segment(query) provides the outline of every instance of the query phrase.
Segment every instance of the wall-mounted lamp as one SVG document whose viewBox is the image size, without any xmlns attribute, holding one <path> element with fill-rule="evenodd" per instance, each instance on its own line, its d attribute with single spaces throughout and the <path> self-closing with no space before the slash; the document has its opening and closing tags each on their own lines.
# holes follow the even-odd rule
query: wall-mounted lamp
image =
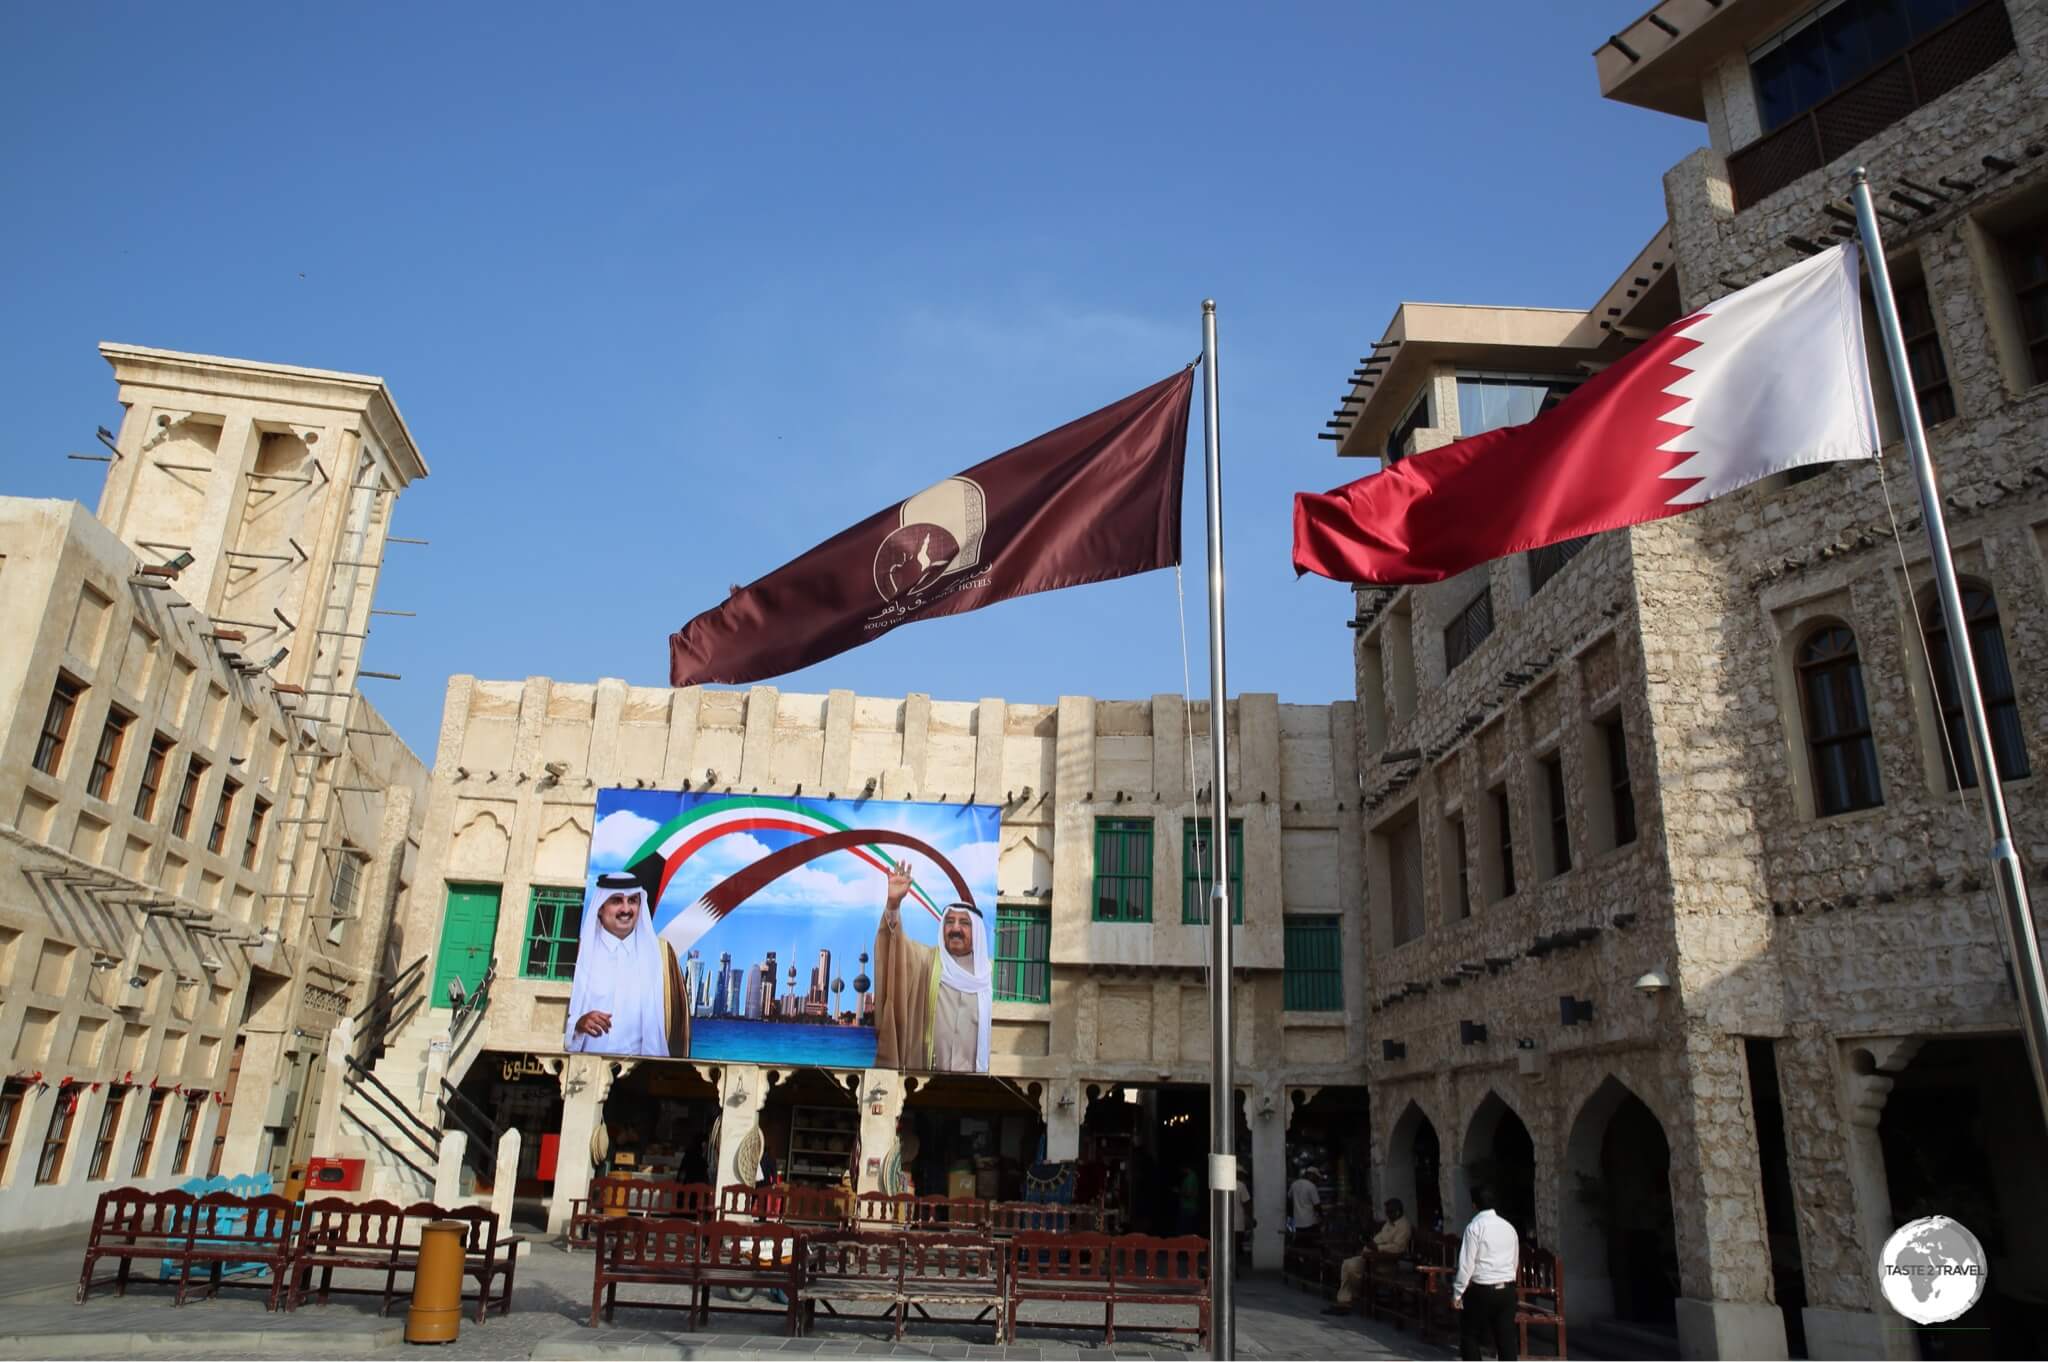
<svg viewBox="0 0 2048 1362">
<path fill-rule="evenodd" d="M 1459 1034 L 1461 1043 L 1468 1046 L 1485 1042 L 1487 1038 L 1487 1028 L 1485 1024 L 1462 1019 L 1459 1024 Z"/>
<path fill-rule="evenodd" d="M 1591 1021 L 1594 1015 L 1594 1002 L 1590 999 L 1578 999 L 1570 995 L 1564 995 L 1559 998 L 1559 1012 L 1561 1025 L 1568 1027 Z"/>
<path fill-rule="evenodd" d="M 878 1085 L 870 1090 L 867 1100 L 871 1103 L 881 1102 L 887 1095 L 887 1090 Z"/>
<path fill-rule="evenodd" d="M 1272 1119 L 1276 1111 L 1276 1107 L 1272 1096 L 1269 1094 L 1262 1097 L 1261 1104 L 1257 1114 L 1260 1121 L 1268 1121 Z"/>
<path fill-rule="evenodd" d="M 1404 1042 L 1389 1039 L 1382 1042 L 1382 1051 L 1383 1059 L 1387 1061 L 1393 1061 L 1405 1058 L 1406 1050 Z"/>
<path fill-rule="evenodd" d="M 1653 996 L 1671 987 L 1671 981 L 1668 975 L 1660 969 L 1653 969 L 1638 977 L 1633 986 L 1642 993 Z"/>
<path fill-rule="evenodd" d="M 1533 1051 L 1536 1047 L 1536 1043 L 1533 1039 L 1523 1038 L 1518 1038 L 1515 1042 L 1516 1049 L 1524 1051 Z"/>
<path fill-rule="evenodd" d="M 1061 1093 L 1057 1100 L 1056 1106 L 1062 1110 L 1070 1109 L 1076 1105 L 1075 1095 L 1070 1091 Z"/>
</svg>

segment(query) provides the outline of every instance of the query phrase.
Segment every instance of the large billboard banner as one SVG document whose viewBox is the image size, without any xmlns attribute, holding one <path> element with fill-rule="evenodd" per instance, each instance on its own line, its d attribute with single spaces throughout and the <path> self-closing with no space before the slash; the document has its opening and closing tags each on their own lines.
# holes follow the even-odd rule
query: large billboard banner
<svg viewBox="0 0 2048 1362">
<path fill-rule="evenodd" d="M 618 1055 L 986 1073 L 991 1022 L 1000 813 L 997 806 L 605 789 L 598 796 L 564 1044 L 569 1051 Z"/>
</svg>

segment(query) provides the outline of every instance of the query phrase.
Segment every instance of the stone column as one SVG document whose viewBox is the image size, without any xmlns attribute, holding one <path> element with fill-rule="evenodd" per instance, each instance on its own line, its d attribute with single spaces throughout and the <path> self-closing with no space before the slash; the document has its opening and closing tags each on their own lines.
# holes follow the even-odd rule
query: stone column
<svg viewBox="0 0 2048 1362">
<path fill-rule="evenodd" d="M 736 1169 L 741 1143 L 747 1134 L 755 1129 L 770 1088 L 766 1070 L 753 1065 L 730 1064 L 725 1067 L 720 1095 L 723 1109 L 721 1117 L 719 1147 L 716 1153 L 716 1175 L 713 1184 L 720 1189 L 740 1181 Z"/>
<path fill-rule="evenodd" d="M 564 1101 L 553 1198 L 550 1202 L 547 1231 L 552 1237 L 566 1234 L 574 1200 L 587 1196 L 591 1180 L 590 1141 L 602 1118 L 603 1104 L 612 1082 L 611 1061 L 601 1056 L 573 1054 L 566 1057 L 560 1076 Z"/>
<path fill-rule="evenodd" d="M 1046 1158 L 1048 1162 L 1078 1161 L 1080 1134 L 1088 1103 L 1086 1087 L 1075 1079 L 1056 1081 L 1046 1092 Z"/>
<path fill-rule="evenodd" d="M 1884 1106 L 1895 1083 L 1894 1075 L 1904 1070 L 1925 1043 L 1922 1037 L 1890 1037 L 1859 1041 L 1849 1052 L 1842 1070 L 1845 1123 L 1846 1168 L 1853 1196 L 1863 1262 L 1874 1264 L 1894 1222 L 1879 1130 Z M 1810 1357 L 1821 1359 L 1879 1358 L 1910 1359 L 1918 1356 L 1912 1326 L 1885 1304 L 1873 1278 L 1868 1292 L 1875 1309 L 1855 1310 L 1809 1305 L 1802 1310 Z"/>
<path fill-rule="evenodd" d="M 289 1081 L 292 1068 L 284 1053 L 287 1036 L 279 1031 L 247 1031 L 221 1163 L 222 1175 L 260 1172 L 263 1168 L 265 1119 L 270 1107 L 274 1088 Z M 194 1166 L 205 1166 L 200 1150 L 194 1149 Z"/>
<path fill-rule="evenodd" d="M 1250 1104 L 1251 1147 L 1248 1158 L 1240 1156 L 1240 1177 L 1248 1169 L 1251 1178 L 1252 1256 L 1251 1266 L 1259 1270 L 1279 1268 L 1283 1251 L 1286 1207 L 1286 1134 L 1291 1105 L 1283 1088 L 1259 1087 L 1252 1090 Z"/>
<path fill-rule="evenodd" d="M 869 1069 L 864 1072 L 859 1100 L 860 1124 L 858 1157 L 860 1163 L 854 1172 L 856 1193 L 879 1191 L 882 1166 L 898 1137 L 898 1127 L 905 1100 L 904 1086 L 901 1074 L 891 1069 Z"/>
<path fill-rule="evenodd" d="M 443 1130 L 440 1140 L 434 1180 L 433 1201 L 444 1208 L 458 1206 L 462 1201 L 462 1162 L 467 1150 L 468 1137 L 465 1132 L 458 1130 Z"/>
<path fill-rule="evenodd" d="M 501 1233 L 509 1232 L 512 1221 L 513 1204 L 522 1150 L 522 1137 L 519 1129 L 513 1128 L 505 1131 L 500 1137 L 497 1145 L 490 1202 L 490 1209 L 498 1217 Z M 523 1253 L 529 1245 L 522 1243 L 518 1250 Z"/>
</svg>

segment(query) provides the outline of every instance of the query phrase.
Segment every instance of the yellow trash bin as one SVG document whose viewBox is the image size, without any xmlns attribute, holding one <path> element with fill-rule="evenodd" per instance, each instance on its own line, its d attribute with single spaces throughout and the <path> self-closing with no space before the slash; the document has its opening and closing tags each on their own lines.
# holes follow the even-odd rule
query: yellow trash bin
<svg viewBox="0 0 2048 1362">
<path fill-rule="evenodd" d="M 459 1221 L 434 1221 L 423 1227 L 411 1302 L 405 1333 L 407 1343 L 450 1343 L 458 1338 L 462 1306 L 467 1224 Z"/>
<path fill-rule="evenodd" d="M 283 1194 L 288 1201 L 297 1202 L 303 1200 L 307 1181 L 307 1165 L 303 1162 L 288 1165 Z"/>
</svg>

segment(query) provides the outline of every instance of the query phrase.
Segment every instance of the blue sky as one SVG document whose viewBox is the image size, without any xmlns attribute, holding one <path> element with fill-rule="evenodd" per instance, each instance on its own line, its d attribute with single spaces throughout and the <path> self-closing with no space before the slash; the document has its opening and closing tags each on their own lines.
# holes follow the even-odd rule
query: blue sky
<svg viewBox="0 0 2048 1362">
<path fill-rule="evenodd" d="M 16 5 L 0 10 L 0 177 L 7 187 L 0 327 L 11 419 L 0 492 L 96 501 L 103 466 L 65 461 L 118 416 L 100 339 L 375 373 L 388 379 L 433 471 L 400 499 L 393 532 L 433 541 L 390 549 L 379 605 L 420 615 L 378 620 L 365 665 L 406 679 L 364 683 L 379 706 L 429 760 L 449 674 L 666 683 L 666 635 L 741 583 L 914 490 L 1164 376 L 1197 354 L 1200 299 L 1220 301 L 1231 686 L 1313 703 L 1352 695 L 1347 591 L 1290 569 L 1289 496 L 1365 473 L 1316 439 L 1350 371 L 1400 300 L 1586 306 L 1662 221 L 1661 173 L 1705 139 L 1702 126 L 1600 101 L 1590 53 L 1642 0 L 1397 4 L 944 6 Z M 918 625 L 786 678 L 783 688 L 1049 702 L 1064 693 L 1137 698 L 1183 685 L 1174 578 L 1163 572 Z M 1201 479 L 1187 477 L 1188 628 L 1196 693 L 1203 679 Z"/>
</svg>

